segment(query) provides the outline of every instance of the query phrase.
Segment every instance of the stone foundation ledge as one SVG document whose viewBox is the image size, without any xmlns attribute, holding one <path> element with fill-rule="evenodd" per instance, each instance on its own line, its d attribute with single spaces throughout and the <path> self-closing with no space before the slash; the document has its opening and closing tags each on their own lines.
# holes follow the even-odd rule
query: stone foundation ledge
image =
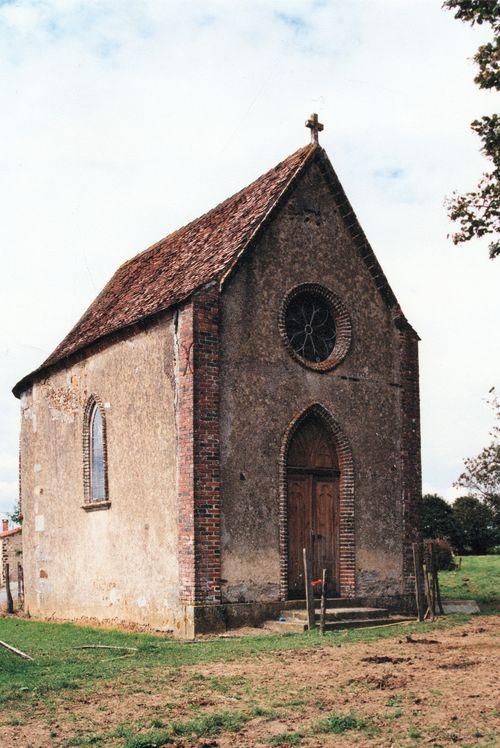
<svg viewBox="0 0 500 748">
<path fill-rule="evenodd" d="M 258 627 L 268 620 L 275 620 L 284 610 L 295 610 L 305 608 L 305 601 L 297 600 L 289 600 L 283 601 L 259 601 L 235 603 L 228 602 L 216 605 L 206 605 L 200 604 L 189 607 L 186 617 L 192 619 L 192 626 L 187 626 L 184 634 L 195 636 L 199 634 L 222 633 L 230 629 L 242 627 Z M 394 613 L 414 615 L 416 610 L 413 596 L 402 595 L 401 596 L 379 597 L 331 598 L 328 602 L 329 607 L 362 607 L 385 608 Z M 319 597 L 316 605 L 319 606 Z"/>
</svg>

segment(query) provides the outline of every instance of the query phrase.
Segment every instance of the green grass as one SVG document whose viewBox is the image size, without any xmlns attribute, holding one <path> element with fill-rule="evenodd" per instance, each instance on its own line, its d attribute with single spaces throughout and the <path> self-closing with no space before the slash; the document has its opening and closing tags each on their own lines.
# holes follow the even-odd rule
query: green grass
<svg viewBox="0 0 500 748">
<path fill-rule="evenodd" d="M 474 599 L 484 608 L 494 608 L 500 606 L 500 555 L 487 555 L 485 556 L 462 556 L 461 569 L 454 571 L 440 572 L 439 577 L 442 596 L 449 599 Z"/>
<path fill-rule="evenodd" d="M 412 738 L 413 739 L 418 740 L 422 737 L 421 732 L 420 730 L 414 727 L 411 727 L 408 732 L 408 737 Z"/>
<path fill-rule="evenodd" d="M 341 734 L 348 731 L 357 730 L 364 730 L 367 726 L 366 720 L 361 719 L 352 714 L 348 714 L 344 715 L 340 714 L 332 714 L 316 723 L 315 732 L 323 734 L 327 733 L 332 734 Z"/>
<path fill-rule="evenodd" d="M 205 714 L 191 720 L 185 721 L 174 721 L 171 727 L 173 735 L 179 737 L 199 738 L 204 737 L 214 737 L 224 732 L 238 732 L 249 717 L 241 712 L 226 712 Z"/>
<path fill-rule="evenodd" d="M 273 736 L 269 741 L 270 746 L 293 746 L 300 745 L 302 742 L 303 734 L 299 732 L 285 732 Z"/>
<path fill-rule="evenodd" d="M 66 748 L 72 748 L 78 746 L 102 745 L 115 738 L 123 738 L 123 748 L 155 748 L 176 742 L 176 738 L 185 738 L 191 740 L 202 738 L 213 738 L 223 733 L 236 733 L 251 718 L 240 711 L 234 712 L 224 711 L 219 713 L 204 714 L 189 720 L 176 720 L 163 729 L 153 729 L 145 730 L 140 723 L 121 724 L 111 732 L 93 733 L 76 736 L 67 740 L 65 744 Z"/>
<path fill-rule="evenodd" d="M 129 693 L 134 679 L 139 690 L 148 679 L 161 672 L 161 678 L 176 678 L 180 666 L 212 662 L 229 661 L 273 651 L 332 646 L 399 636 L 403 633 L 459 624 L 470 619 L 465 615 L 456 615 L 432 624 L 414 624 L 407 626 L 327 632 L 322 638 L 317 630 L 301 634 L 207 639 L 192 643 L 151 635 L 79 626 L 74 624 L 36 622 L 13 617 L 0 619 L 0 639 L 30 654 L 34 661 L 23 660 L 0 648 L 0 704 L 14 698 L 21 708 L 42 697 L 46 699 L 53 693 L 94 687 L 101 681 L 116 681 L 126 679 Z M 117 647 L 137 647 L 138 652 L 127 652 L 125 657 L 117 650 L 95 649 L 78 649 L 85 644 L 102 644 Z M 234 685 L 230 679 L 213 679 L 213 688 L 223 690 L 227 686 Z"/>
<path fill-rule="evenodd" d="M 128 737 L 125 742 L 124 748 L 157 748 L 161 746 L 164 746 L 171 741 L 172 734 L 164 730 L 151 730 L 151 731 Z"/>
</svg>

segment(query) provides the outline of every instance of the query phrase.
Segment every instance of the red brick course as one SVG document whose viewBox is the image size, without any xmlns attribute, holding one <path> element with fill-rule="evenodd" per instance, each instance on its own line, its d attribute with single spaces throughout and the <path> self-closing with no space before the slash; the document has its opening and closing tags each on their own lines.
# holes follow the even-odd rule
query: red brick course
<svg viewBox="0 0 500 748">
<path fill-rule="evenodd" d="M 219 413 L 219 292 L 215 284 L 196 293 L 189 304 L 180 311 L 178 321 L 178 350 L 179 356 L 178 377 L 179 541 L 180 597 L 183 603 L 220 603 L 220 537 L 221 503 Z"/>
</svg>

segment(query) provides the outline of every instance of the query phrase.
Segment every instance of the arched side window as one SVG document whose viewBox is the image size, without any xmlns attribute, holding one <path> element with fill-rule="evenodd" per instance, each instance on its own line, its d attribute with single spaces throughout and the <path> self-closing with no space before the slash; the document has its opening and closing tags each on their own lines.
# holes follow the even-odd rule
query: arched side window
<svg viewBox="0 0 500 748">
<path fill-rule="evenodd" d="M 99 400 L 94 395 L 89 398 L 85 411 L 84 420 L 83 447 L 84 463 L 84 496 L 85 500 L 84 509 L 97 504 L 109 504 L 107 473 L 106 428 L 104 410 Z"/>
</svg>

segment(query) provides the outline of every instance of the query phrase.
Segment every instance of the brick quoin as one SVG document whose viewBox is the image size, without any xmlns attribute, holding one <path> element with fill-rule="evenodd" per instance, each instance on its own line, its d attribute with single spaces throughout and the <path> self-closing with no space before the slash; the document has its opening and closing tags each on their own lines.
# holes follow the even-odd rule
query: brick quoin
<svg viewBox="0 0 500 748">
<path fill-rule="evenodd" d="M 422 494 L 421 471 L 421 447 L 419 383 L 418 336 L 405 319 L 402 324 L 397 324 L 399 331 L 401 391 L 402 431 L 401 446 L 403 520 L 404 524 L 403 537 L 403 593 L 409 595 L 414 592 L 414 576 L 412 543 L 421 540 L 418 515 L 418 504 Z"/>
<path fill-rule="evenodd" d="M 215 284 L 196 293 L 190 302 L 180 311 L 178 321 L 178 457 L 180 600 L 185 603 L 220 603 L 220 539 L 221 505 L 219 404 L 219 292 Z"/>
</svg>

